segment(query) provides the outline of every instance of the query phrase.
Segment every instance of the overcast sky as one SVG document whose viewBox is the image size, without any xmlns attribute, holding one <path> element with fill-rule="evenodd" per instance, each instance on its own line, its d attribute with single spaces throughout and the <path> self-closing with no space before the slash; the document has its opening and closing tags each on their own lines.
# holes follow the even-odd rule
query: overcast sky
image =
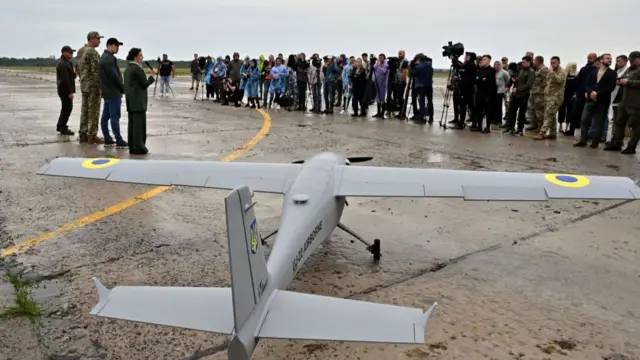
<svg viewBox="0 0 640 360">
<path fill-rule="evenodd" d="M 98 31 L 106 37 L 99 50 L 101 52 L 108 37 L 116 37 L 125 44 L 118 57 L 124 58 L 130 47 L 141 47 L 147 59 L 153 59 L 165 52 L 174 60 L 190 59 L 195 51 L 201 55 L 226 55 L 236 51 L 254 58 L 261 54 L 305 52 L 308 56 L 312 53 L 357 55 L 363 52 L 394 54 L 402 47 L 411 58 L 416 52 L 423 52 L 433 58 L 436 68 L 448 67 L 449 61 L 441 57 L 441 46 L 450 41 L 463 43 L 468 51 L 491 54 L 495 58 L 506 56 L 512 60 L 519 59 L 528 50 L 544 56 L 547 61 L 551 55 L 560 55 L 563 65 L 572 60 L 582 65 L 588 52 L 610 52 L 614 55 L 626 54 L 640 46 L 632 30 L 640 12 L 640 0 L 618 0 L 612 3 L 592 0 L 547 0 L 527 1 L 505 0 L 285 0 L 181 1 L 159 0 L 111 0 L 107 2 L 80 0 L 0 0 L 0 56 L 29 57 L 59 55 L 60 47 L 67 44 L 77 49 L 84 44 L 88 31 Z"/>
</svg>

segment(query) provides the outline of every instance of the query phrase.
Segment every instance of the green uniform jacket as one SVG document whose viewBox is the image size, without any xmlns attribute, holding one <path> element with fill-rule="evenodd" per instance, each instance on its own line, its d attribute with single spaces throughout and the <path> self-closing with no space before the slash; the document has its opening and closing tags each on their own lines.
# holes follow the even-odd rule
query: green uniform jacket
<svg viewBox="0 0 640 360">
<path fill-rule="evenodd" d="M 148 99 L 147 88 L 154 82 L 154 78 L 152 76 L 146 77 L 144 71 L 140 65 L 132 61 L 128 66 L 124 73 L 124 82 L 127 112 L 147 112 Z"/>
</svg>

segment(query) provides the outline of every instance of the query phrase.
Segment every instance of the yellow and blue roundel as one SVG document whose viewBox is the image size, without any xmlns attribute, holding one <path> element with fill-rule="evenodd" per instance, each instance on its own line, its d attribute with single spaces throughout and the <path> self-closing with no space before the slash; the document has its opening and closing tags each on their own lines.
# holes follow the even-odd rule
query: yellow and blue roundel
<svg viewBox="0 0 640 360">
<path fill-rule="evenodd" d="M 108 167 L 116 164 L 121 160 L 114 158 L 96 158 L 94 159 L 89 159 L 85 160 L 82 164 L 83 167 L 89 169 L 100 169 Z"/>
<path fill-rule="evenodd" d="M 254 219 L 250 226 L 251 247 L 251 252 L 252 254 L 256 254 L 258 246 L 258 234 L 256 226 L 256 220 Z"/>
<path fill-rule="evenodd" d="M 587 177 L 578 175 L 558 174 L 546 174 L 545 179 L 554 184 L 559 186 L 573 188 L 582 188 L 587 186 L 591 183 Z"/>
</svg>

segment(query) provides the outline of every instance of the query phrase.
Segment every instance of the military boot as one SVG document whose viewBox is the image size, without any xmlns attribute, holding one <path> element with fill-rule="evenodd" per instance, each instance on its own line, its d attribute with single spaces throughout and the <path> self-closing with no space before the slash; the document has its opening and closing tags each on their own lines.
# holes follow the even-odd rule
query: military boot
<svg viewBox="0 0 640 360">
<path fill-rule="evenodd" d="M 101 138 L 96 135 L 94 135 L 88 139 L 88 143 L 91 144 L 97 144 L 95 145 L 103 144 L 106 142 Z"/>
<path fill-rule="evenodd" d="M 78 139 L 80 143 L 88 143 L 88 135 L 85 133 L 80 133 Z"/>
</svg>

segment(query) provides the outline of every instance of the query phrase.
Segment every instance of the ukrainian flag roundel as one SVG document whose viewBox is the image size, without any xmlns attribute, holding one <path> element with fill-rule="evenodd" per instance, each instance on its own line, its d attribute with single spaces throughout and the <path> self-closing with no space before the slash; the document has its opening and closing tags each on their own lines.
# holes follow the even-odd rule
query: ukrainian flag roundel
<svg viewBox="0 0 640 360">
<path fill-rule="evenodd" d="M 111 158 L 97 158 L 93 159 L 89 159 L 85 160 L 82 164 L 83 167 L 89 169 L 100 169 L 108 167 L 116 164 L 120 161 L 119 159 Z"/>
<path fill-rule="evenodd" d="M 554 184 L 559 186 L 571 188 L 582 188 L 587 186 L 591 183 L 587 177 L 579 175 L 557 174 L 546 174 L 545 179 Z"/>
</svg>

